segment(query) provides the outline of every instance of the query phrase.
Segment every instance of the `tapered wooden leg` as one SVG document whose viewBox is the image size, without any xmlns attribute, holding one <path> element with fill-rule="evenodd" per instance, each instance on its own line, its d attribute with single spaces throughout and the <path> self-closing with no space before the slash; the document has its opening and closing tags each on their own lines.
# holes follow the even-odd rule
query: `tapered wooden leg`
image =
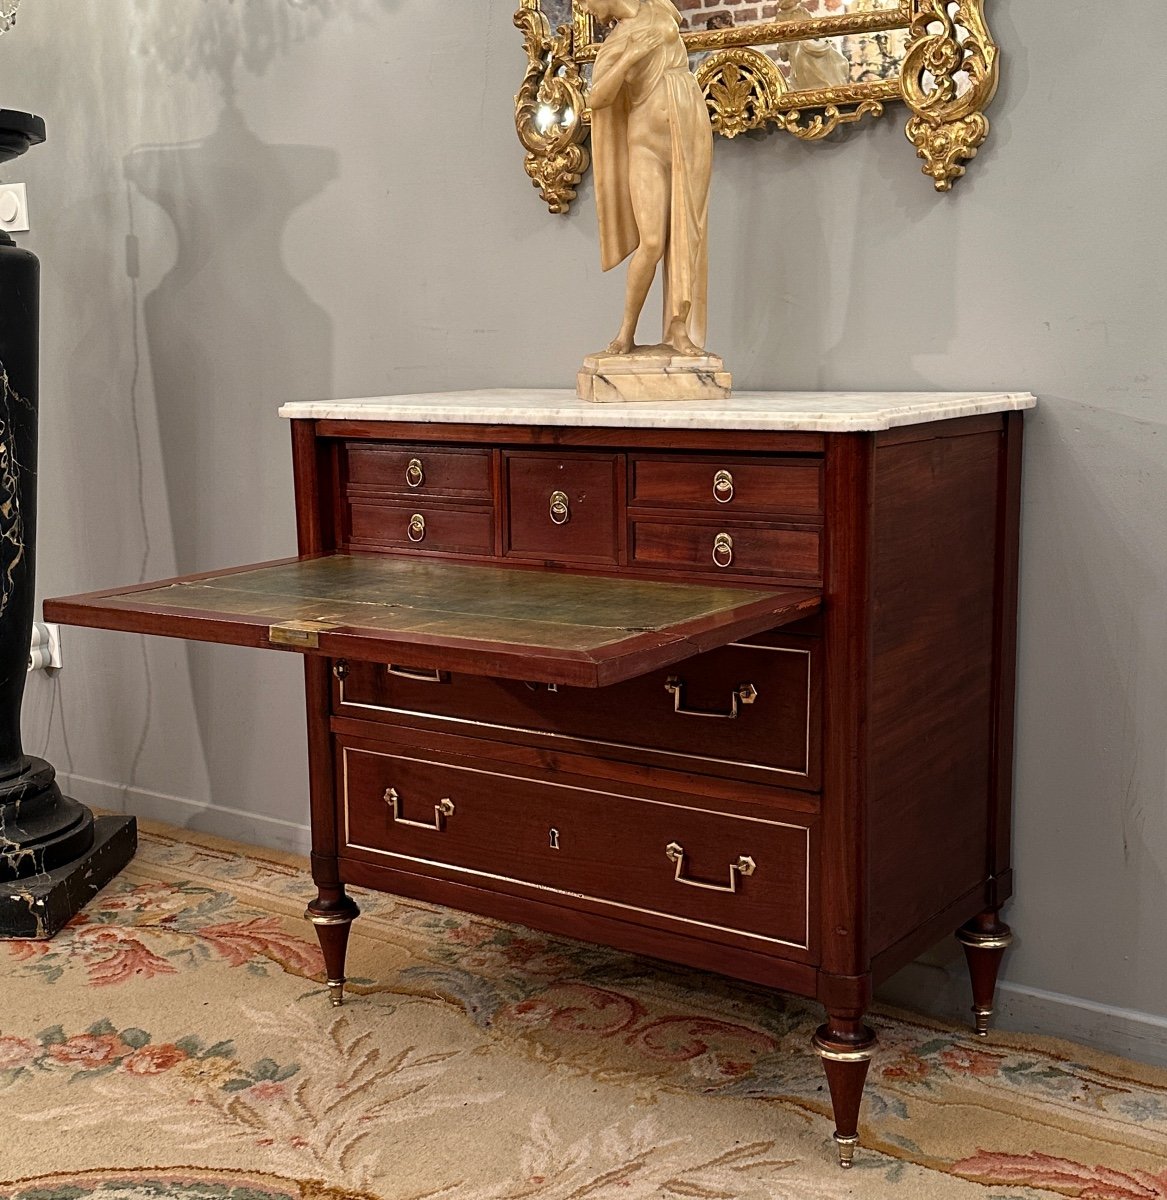
<svg viewBox="0 0 1167 1200">
<path fill-rule="evenodd" d="M 345 979 L 345 961 L 351 923 L 360 913 L 358 906 L 345 892 L 343 886 L 320 886 L 318 897 L 308 905 L 305 916 L 315 927 L 325 961 L 327 985 L 332 1005 L 337 1007 L 343 1004 Z"/>
<path fill-rule="evenodd" d="M 831 1096 L 836 1127 L 834 1135 L 841 1167 L 847 1169 L 852 1166 L 858 1141 L 858 1120 L 865 1081 L 876 1044 L 875 1033 L 859 1019 L 828 1015 L 828 1021 L 817 1030 L 812 1042 L 823 1063 Z"/>
<path fill-rule="evenodd" d="M 994 1006 L 994 999 L 999 969 L 1005 951 L 1011 943 L 1013 935 L 1009 927 L 1000 921 L 996 910 L 988 910 L 958 930 L 956 936 L 964 948 L 972 984 L 975 1030 L 978 1036 L 987 1036 Z"/>
</svg>

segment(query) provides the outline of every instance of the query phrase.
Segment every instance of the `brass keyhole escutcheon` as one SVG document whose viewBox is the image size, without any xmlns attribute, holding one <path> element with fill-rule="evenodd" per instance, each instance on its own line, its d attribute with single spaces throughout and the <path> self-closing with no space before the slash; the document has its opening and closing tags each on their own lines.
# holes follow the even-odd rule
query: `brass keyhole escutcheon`
<svg viewBox="0 0 1167 1200">
<path fill-rule="evenodd" d="M 414 458 L 409 461 L 406 472 L 406 479 L 407 485 L 411 488 L 419 488 L 424 482 L 424 470 L 423 465 L 420 459 Z"/>
<path fill-rule="evenodd" d="M 549 831 L 549 848 L 556 851 L 560 850 L 560 835 L 559 830 L 552 827 Z"/>
<path fill-rule="evenodd" d="M 407 532 L 410 541 L 418 543 L 424 540 L 426 533 L 426 524 L 424 515 L 420 514 L 412 514 Z"/>
<path fill-rule="evenodd" d="M 715 565 L 722 569 L 730 567 L 734 560 L 734 544 L 732 536 L 727 533 L 723 532 L 716 535 L 712 556 Z"/>
<path fill-rule="evenodd" d="M 732 473 L 727 470 L 720 470 L 715 474 L 713 489 L 715 499 L 720 503 L 725 504 L 733 500 L 735 491 Z"/>
<path fill-rule="evenodd" d="M 549 513 L 551 521 L 558 525 L 565 525 L 570 519 L 570 503 L 568 495 L 559 489 L 551 494 L 549 501 Z"/>
</svg>

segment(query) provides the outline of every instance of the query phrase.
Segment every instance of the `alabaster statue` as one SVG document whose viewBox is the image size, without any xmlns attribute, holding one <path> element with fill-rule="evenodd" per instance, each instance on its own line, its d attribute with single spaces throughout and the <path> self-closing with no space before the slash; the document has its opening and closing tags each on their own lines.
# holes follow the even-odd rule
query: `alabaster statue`
<svg viewBox="0 0 1167 1200">
<path fill-rule="evenodd" d="M 595 59 L 589 99 L 592 116 L 593 155 L 603 270 L 608 271 L 629 259 L 624 315 L 618 334 L 604 352 L 586 358 L 578 381 L 581 398 L 595 400 L 703 399 L 727 396 L 731 382 L 720 359 L 706 351 L 709 197 L 712 168 L 712 128 L 704 96 L 689 67 L 688 54 L 681 35 L 682 17 L 671 0 L 582 0 L 588 11 L 604 24 L 614 22 Z M 664 314 L 662 343 L 637 347 L 634 336 L 658 268 L 663 268 Z"/>
</svg>

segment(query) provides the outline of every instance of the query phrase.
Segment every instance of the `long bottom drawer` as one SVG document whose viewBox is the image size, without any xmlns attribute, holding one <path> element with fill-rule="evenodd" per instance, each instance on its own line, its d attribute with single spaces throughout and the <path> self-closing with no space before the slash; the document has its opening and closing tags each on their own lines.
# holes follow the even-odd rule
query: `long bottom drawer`
<svg viewBox="0 0 1167 1200">
<path fill-rule="evenodd" d="M 747 816 L 653 789 L 632 795 L 627 786 L 565 774 L 537 777 L 528 768 L 476 759 L 457 760 L 347 737 L 337 747 L 344 854 L 518 894 L 535 895 L 552 903 L 610 913 L 626 919 L 781 953 L 810 950 L 811 890 L 816 855 L 814 818 L 802 813 L 778 812 Z"/>
</svg>

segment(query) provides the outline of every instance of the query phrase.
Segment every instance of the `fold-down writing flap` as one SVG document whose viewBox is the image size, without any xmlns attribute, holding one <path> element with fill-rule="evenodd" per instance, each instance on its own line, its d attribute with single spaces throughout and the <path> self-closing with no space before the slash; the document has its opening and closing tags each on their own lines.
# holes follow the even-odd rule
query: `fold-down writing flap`
<svg viewBox="0 0 1167 1200">
<path fill-rule="evenodd" d="M 338 555 L 291 560 L 44 602 L 47 621 L 215 642 L 295 650 L 314 654 L 549 683 L 600 686 L 625 680 L 718 646 L 808 616 L 820 607 L 817 590 L 672 582 L 373 555 Z"/>
</svg>

